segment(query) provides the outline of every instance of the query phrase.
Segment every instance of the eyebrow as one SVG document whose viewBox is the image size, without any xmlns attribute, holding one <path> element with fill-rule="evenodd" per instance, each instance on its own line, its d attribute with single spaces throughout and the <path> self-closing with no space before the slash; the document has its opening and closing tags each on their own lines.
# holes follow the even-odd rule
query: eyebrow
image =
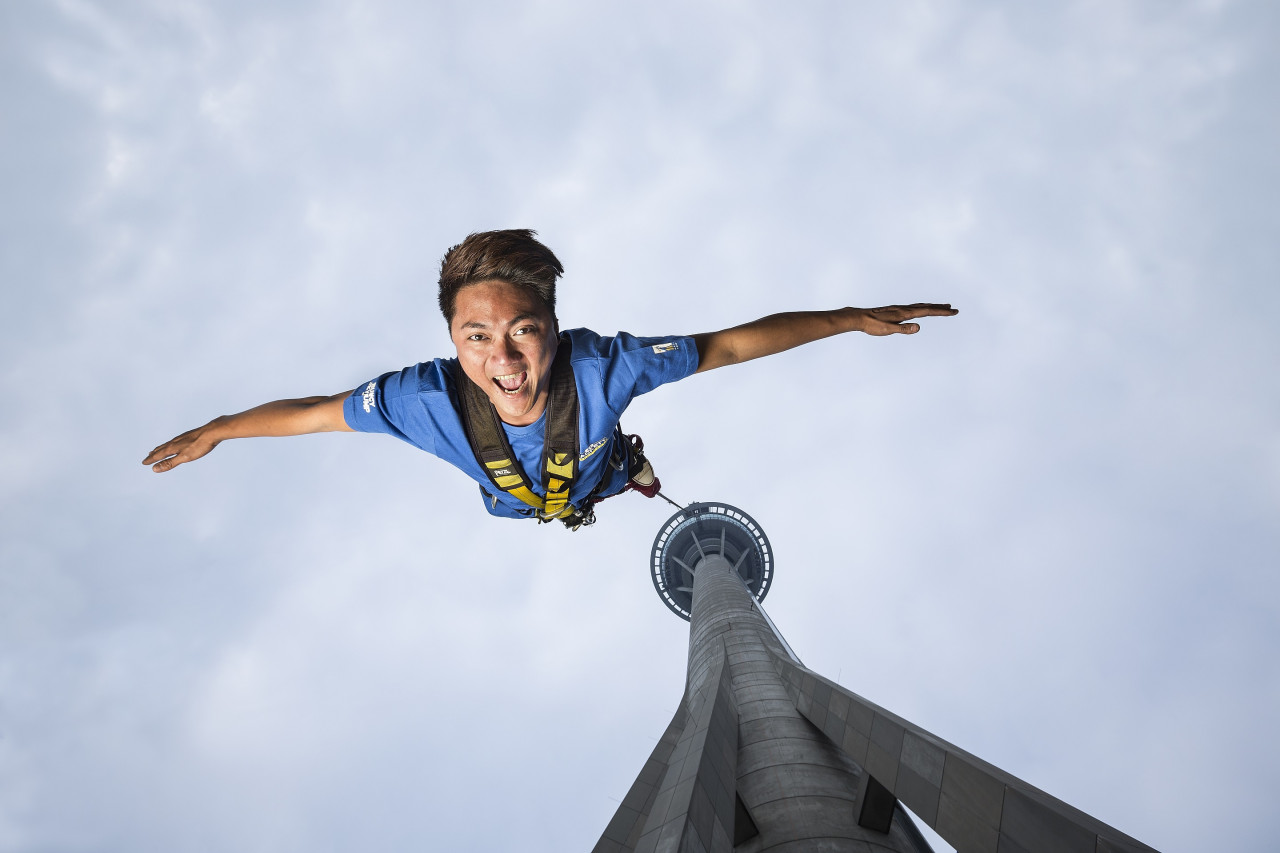
<svg viewBox="0 0 1280 853">
<path fill-rule="evenodd" d="M 537 319 L 537 315 L 533 312 L 524 312 L 516 316 L 511 320 L 509 325 L 515 325 L 530 319 Z M 460 329 L 488 329 L 490 325 L 477 321 L 470 321 L 460 325 Z"/>
</svg>

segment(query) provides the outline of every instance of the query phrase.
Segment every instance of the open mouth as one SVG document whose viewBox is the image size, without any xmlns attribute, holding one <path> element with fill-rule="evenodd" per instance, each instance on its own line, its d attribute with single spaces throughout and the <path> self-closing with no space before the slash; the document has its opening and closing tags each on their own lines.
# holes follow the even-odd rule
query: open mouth
<svg viewBox="0 0 1280 853">
<path fill-rule="evenodd" d="M 519 393 L 525 384 L 527 379 L 527 371 L 521 371 L 521 372 L 494 377 L 493 381 L 506 395 L 514 395 Z"/>
</svg>

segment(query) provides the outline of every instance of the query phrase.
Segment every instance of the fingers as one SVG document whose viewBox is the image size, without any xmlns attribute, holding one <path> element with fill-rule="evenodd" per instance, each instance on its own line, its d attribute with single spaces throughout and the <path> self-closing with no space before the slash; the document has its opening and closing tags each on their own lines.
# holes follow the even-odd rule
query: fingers
<svg viewBox="0 0 1280 853">
<path fill-rule="evenodd" d="M 156 460 L 152 466 L 152 471 L 156 473 L 164 473 L 180 465 L 200 458 L 208 453 L 211 448 L 207 449 L 189 447 L 162 455 L 154 454 L 143 462 L 145 463 Z"/>
<path fill-rule="evenodd" d="M 170 442 L 156 448 L 142 460 L 142 464 L 152 466 L 152 471 L 156 473 L 163 473 L 189 460 L 185 458 L 182 450 L 173 447 L 174 442 Z"/>
<path fill-rule="evenodd" d="M 147 465 L 153 464 L 163 459 L 177 455 L 180 451 L 180 442 L 185 436 L 185 434 L 156 447 L 142 460 L 142 464 Z"/>
<path fill-rule="evenodd" d="M 927 304 L 921 303 L 912 305 L 907 307 L 914 312 L 913 317 L 940 316 L 953 316 L 958 314 L 958 309 L 952 308 L 950 304 Z"/>
<path fill-rule="evenodd" d="M 950 304 L 928 303 L 917 303 L 909 305 L 891 305 L 871 309 L 865 313 L 870 321 L 864 330 L 869 334 L 879 336 L 894 334 L 916 334 L 920 329 L 920 325 L 906 321 L 933 316 L 953 316 L 959 313 Z"/>
<path fill-rule="evenodd" d="M 908 305 L 899 305 L 885 306 L 871 309 L 872 313 L 879 319 L 895 322 L 929 316 L 953 316 L 958 314 L 958 309 L 951 308 L 951 304 L 919 303 Z"/>
<path fill-rule="evenodd" d="M 183 434 L 157 447 L 142 460 L 142 464 L 151 466 L 154 473 L 163 473 L 187 462 L 196 460 L 210 452 L 217 443 L 199 442 L 199 429 Z"/>
<path fill-rule="evenodd" d="M 152 466 L 151 470 L 156 473 L 163 473 L 183 463 L 175 456 L 171 456 L 156 463 Z"/>
<path fill-rule="evenodd" d="M 884 336 L 896 334 L 915 334 L 921 329 L 918 323 L 895 323 L 877 319 L 863 330 L 867 333 L 874 336 Z"/>
</svg>

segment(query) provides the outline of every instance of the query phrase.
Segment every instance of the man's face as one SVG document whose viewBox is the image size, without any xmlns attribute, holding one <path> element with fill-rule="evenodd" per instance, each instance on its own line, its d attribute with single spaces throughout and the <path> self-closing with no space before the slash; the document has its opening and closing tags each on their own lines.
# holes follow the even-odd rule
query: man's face
<svg viewBox="0 0 1280 853">
<path fill-rule="evenodd" d="M 466 286 L 457 293 L 450 331 L 463 372 L 487 394 L 504 422 L 514 426 L 524 426 L 536 421 L 545 409 L 549 393 L 551 366 L 557 350 L 558 331 L 554 317 L 542 301 L 531 292 L 503 281 L 491 280 Z"/>
</svg>

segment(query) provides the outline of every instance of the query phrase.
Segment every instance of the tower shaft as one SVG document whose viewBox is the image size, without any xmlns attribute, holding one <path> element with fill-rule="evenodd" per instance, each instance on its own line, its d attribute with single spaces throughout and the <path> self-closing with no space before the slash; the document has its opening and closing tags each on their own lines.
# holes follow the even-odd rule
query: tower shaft
<svg viewBox="0 0 1280 853">
<path fill-rule="evenodd" d="M 885 833 L 859 825 L 857 812 L 862 770 L 799 713 L 779 670 L 778 659 L 788 653 L 732 565 L 721 553 L 707 553 L 687 572 L 693 576 L 686 689 L 679 711 L 596 848 L 597 852 L 676 853 L 699 851 L 800 853 L 804 851 L 926 853 L 931 850 L 905 814 L 891 803 L 892 819 Z"/>
<path fill-rule="evenodd" d="M 706 681 L 721 660 L 728 673 L 737 720 L 738 738 L 736 792 L 759 835 L 741 850 L 915 851 L 929 850 L 900 812 L 886 834 L 859 826 L 856 811 L 861 770 L 799 713 L 777 669 L 777 656 L 788 654 L 727 558 L 713 552 L 695 566 L 690 630 L 687 698 L 707 693 Z"/>
</svg>

